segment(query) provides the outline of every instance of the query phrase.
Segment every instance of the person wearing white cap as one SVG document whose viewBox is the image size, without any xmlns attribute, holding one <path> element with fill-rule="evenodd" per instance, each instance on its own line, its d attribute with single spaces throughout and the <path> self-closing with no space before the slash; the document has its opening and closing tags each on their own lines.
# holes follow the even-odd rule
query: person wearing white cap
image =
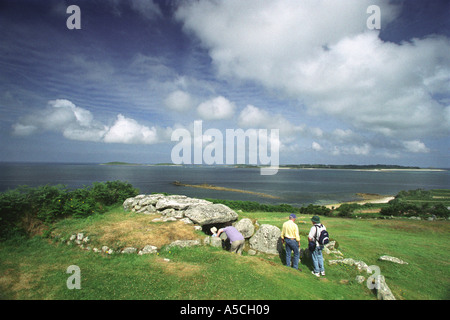
<svg viewBox="0 0 450 320">
<path fill-rule="evenodd" d="M 296 215 L 292 213 L 289 217 L 289 220 L 284 223 L 282 229 L 281 235 L 282 243 L 285 244 L 286 256 L 286 266 L 291 267 L 291 253 L 293 250 L 294 254 L 292 265 L 293 269 L 298 269 L 299 259 L 300 238 L 297 224 L 295 224 Z"/>
</svg>

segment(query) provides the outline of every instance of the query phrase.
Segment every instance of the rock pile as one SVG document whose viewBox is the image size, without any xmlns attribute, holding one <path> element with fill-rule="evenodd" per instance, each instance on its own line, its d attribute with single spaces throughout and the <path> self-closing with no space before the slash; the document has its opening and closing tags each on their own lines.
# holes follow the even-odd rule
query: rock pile
<svg viewBox="0 0 450 320">
<path fill-rule="evenodd" d="M 376 291 L 378 301 L 379 300 L 396 300 L 390 289 L 386 283 L 384 276 L 375 272 L 367 281 L 372 281 L 373 287 Z M 355 266 L 359 271 L 364 271 L 368 274 L 372 274 L 375 270 L 372 269 L 377 266 L 368 266 L 364 261 L 356 260 L 349 258 L 344 258 L 341 256 L 336 260 L 328 260 L 328 264 L 331 265 L 342 264 L 351 266 Z M 408 263 L 398 258 L 390 256 L 385 255 L 378 258 L 381 261 L 389 261 L 394 263 L 403 264 L 408 264 Z M 361 275 L 356 275 L 355 281 L 359 283 L 363 283 L 365 281 L 365 277 Z"/>
<path fill-rule="evenodd" d="M 123 254 L 136 254 L 140 255 L 158 253 L 158 247 L 151 245 L 147 245 L 140 249 L 133 247 L 126 247 L 119 250 L 115 250 L 105 245 L 100 248 L 94 247 L 90 244 L 90 239 L 81 232 L 71 235 L 69 239 L 67 240 L 58 236 L 55 237 L 55 240 L 64 243 L 68 245 L 78 245 L 80 249 L 91 251 L 97 253 L 104 253 L 109 255 L 122 253 Z M 198 245 L 202 243 L 198 240 L 177 240 L 166 246 L 167 251 L 174 247 L 186 247 Z"/>
<path fill-rule="evenodd" d="M 220 223 L 224 223 L 237 220 L 238 216 L 236 212 L 224 205 L 220 204 L 214 204 L 207 200 L 192 198 L 182 195 L 172 195 L 166 196 L 162 194 L 153 194 L 151 195 L 139 195 L 133 198 L 129 198 L 124 201 L 123 206 L 124 210 L 143 214 L 158 215 L 163 216 L 162 221 L 169 221 L 182 220 L 186 223 L 193 223 L 201 226 L 206 225 Z"/>
</svg>

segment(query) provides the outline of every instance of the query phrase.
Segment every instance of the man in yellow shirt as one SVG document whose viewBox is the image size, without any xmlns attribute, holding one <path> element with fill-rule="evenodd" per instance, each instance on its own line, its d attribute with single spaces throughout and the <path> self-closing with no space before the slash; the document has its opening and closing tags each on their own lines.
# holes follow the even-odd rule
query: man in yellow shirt
<svg viewBox="0 0 450 320">
<path fill-rule="evenodd" d="M 294 269 L 298 269 L 299 257 L 300 239 L 298 227 L 295 223 L 296 215 L 290 213 L 289 220 L 284 223 L 282 228 L 281 237 L 283 244 L 285 244 L 286 254 L 286 266 L 291 267 L 291 253 L 293 250 L 294 254 L 292 266 Z"/>
</svg>

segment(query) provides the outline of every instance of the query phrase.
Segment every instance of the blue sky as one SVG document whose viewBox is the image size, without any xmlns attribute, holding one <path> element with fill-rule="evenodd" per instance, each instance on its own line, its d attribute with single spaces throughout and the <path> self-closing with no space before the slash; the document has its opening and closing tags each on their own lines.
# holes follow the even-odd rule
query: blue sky
<svg viewBox="0 0 450 320">
<path fill-rule="evenodd" d="M 203 120 L 203 129 L 279 129 L 280 163 L 363 164 L 395 164 L 428 167 L 449 167 L 450 91 L 450 49 L 449 2 L 444 0 L 416 1 L 355 0 L 351 1 L 275 0 L 177 1 L 112 0 L 68 1 L 2 1 L 0 8 L 0 161 L 94 162 L 123 161 L 142 163 L 171 162 L 171 151 L 177 142 L 171 141 L 171 133 L 179 127 L 192 131 L 194 120 Z M 66 25 L 68 5 L 78 5 L 81 12 L 81 29 L 69 30 Z M 380 7 L 381 29 L 369 30 L 367 9 L 371 4 Z"/>
</svg>

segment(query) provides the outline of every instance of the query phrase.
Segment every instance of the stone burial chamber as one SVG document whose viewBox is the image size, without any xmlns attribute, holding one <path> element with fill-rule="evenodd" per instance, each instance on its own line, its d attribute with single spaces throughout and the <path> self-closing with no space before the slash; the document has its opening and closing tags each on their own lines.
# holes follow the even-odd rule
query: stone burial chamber
<svg viewBox="0 0 450 320">
<path fill-rule="evenodd" d="M 123 204 L 124 210 L 144 214 L 162 216 L 154 220 L 163 222 L 180 220 L 186 223 L 191 224 L 198 225 L 207 236 L 203 243 L 219 247 L 228 248 L 229 244 L 225 233 L 221 234 L 220 238 L 212 237 L 211 228 L 215 227 L 217 230 L 224 227 L 231 222 L 234 227 L 240 231 L 248 242 L 250 249 L 252 253 L 260 252 L 277 255 L 281 252 L 280 239 L 281 231 L 278 227 L 266 224 L 260 225 L 254 225 L 251 219 L 245 218 L 238 220 L 239 216 L 236 212 L 227 206 L 222 204 L 215 204 L 210 201 L 188 197 L 184 195 L 174 195 L 152 194 L 150 195 L 139 195 L 135 197 L 126 199 Z"/>
<path fill-rule="evenodd" d="M 190 222 L 201 226 L 213 224 L 222 224 L 228 222 L 236 221 L 238 217 L 237 213 L 228 207 L 222 204 L 215 204 L 207 200 L 192 198 L 182 195 L 173 195 L 153 194 L 151 195 L 139 195 L 133 198 L 129 198 L 124 201 L 123 206 L 125 210 L 143 214 L 160 215 L 165 218 L 183 219 L 187 218 Z"/>
</svg>

